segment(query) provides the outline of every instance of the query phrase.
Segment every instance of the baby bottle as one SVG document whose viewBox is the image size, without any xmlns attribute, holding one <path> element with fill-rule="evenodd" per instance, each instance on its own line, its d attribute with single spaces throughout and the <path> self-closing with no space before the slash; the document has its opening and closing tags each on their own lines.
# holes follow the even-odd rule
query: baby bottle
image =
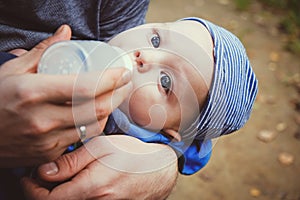
<svg viewBox="0 0 300 200">
<path fill-rule="evenodd" d="M 98 71 L 102 71 L 108 68 L 119 67 L 125 67 L 132 71 L 132 64 L 131 60 L 127 54 L 121 49 L 103 42 L 97 41 L 83 41 L 80 40 L 76 41 L 64 41 L 56 43 L 47 48 L 43 54 L 39 63 L 37 71 L 38 73 L 49 74 L 78 74 L 86 72 Z M 82 144 L 79 142 L 68 147 L 67 152 L 73 151 Z M 127 119 L 124 115 L 122 120 L 118 119 L 125 122 L 126 126 L 129 123 Z M 110 122 L 111 125 L 114 122 Z M 76 115 L 73 116 L 76 118 Z"/>
<path fill-rule="evenodd" d="M 38 73 L 51 74 L 76 74 L 84 72 L 101 71 L 107 68 L 116 67 L 125 67 L 131 70 L 132 68 L 132 63 L 128 55 L 121 49 L 103 42 L 97 41 L 88 41 L 78 40 L 76 41 L 64 41 L 56 43 L 50 46 L 43 54 L 40 61 L 37 69 Z"/>
</svg>

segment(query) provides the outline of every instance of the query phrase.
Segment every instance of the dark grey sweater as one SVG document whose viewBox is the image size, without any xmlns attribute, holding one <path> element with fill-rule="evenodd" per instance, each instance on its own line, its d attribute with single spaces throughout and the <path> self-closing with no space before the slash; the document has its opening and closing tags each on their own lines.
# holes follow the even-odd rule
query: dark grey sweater
<svg viewBox="0 0 300 200">
<path fill-rule="evenodd" d="M 0 51 L 8 51 L 12 49 L 19 48 L 30 49 L 42 40 L 50 36 L 61 24 L 68 24 L 72 27 L 73 39 L 81 39 L 106 41 L 116 34 L 130 28 L 144 23 L 149 0 L 0 0 Z M 16 199 L 20 200 L 24 199 L 21 188 L 19 184 L 19 177 L 26 173 L 26 169 L 0 169 L 0 200 Z"/>
<path fill-rule="evenodd" d="M 145 17 L 149 2 L 149 0 L 0 0 L 0 51 L 6 51 L 17 48 L 21 48 L 30 49 L 42 40 L 50 36 L 61 24 L 69 24 L 73 32 L 73 39 L 82 39 L 108 41 L 113 35 L 130 28 L 144 23 Z"/>
</svg>

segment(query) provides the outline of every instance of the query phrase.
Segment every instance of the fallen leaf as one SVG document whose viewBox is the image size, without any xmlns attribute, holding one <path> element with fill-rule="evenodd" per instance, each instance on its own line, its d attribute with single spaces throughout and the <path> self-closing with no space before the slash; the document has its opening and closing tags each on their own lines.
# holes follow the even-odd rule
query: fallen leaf
<svg viewBox="0 0 300 200">
<path fill-rule="evenodd" d="M 294 156 L 292 154 L 285 152 L 283 152 L 278 155 L 278 159 L 280 163 L 287 166 L 293 164 L 294 162 Z"/>
</svg>

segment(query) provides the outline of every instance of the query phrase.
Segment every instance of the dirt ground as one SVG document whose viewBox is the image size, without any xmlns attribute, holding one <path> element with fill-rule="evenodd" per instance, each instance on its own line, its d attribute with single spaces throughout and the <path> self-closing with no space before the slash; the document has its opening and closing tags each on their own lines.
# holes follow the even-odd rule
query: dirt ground
<svg viewBox="0 0 300 200">
<path fill-rule="evenodd" d="M 192 16 L 202 17 L 227 28 L 237 35 L 244 43 L 255 72 L 259 81 L 259 92 L 251 118 L 244 128 L 234 134 L 222 137 L 215 141 L 212 157 L 208 165 L 199 172 L 191 176 L 179 176 L 177 185 L 168 200 L 250 200 L 254 199 L 263 200 L 300 200 L 300 106 L 299 99 L 300 87 L 300 59 L 283 49 L 287 37 L 278 31 L 278 19 L 277 14 L 265 10 L 259 3 L 254 3 L 248 11 L 241 12 L 236 10 L 232 0 L 151 0 L 150 6 L 147 18 L 147 22 L 158 22 L 173 21 L 183 17 Z M 263 140 L 258 138 L 264 136 Z"/>
</svg>

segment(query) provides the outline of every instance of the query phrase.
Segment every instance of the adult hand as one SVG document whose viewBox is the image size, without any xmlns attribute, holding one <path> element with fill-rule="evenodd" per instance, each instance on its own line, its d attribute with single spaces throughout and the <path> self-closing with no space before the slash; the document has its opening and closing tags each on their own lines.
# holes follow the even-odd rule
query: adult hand
<svg viewBox="0 0 300 200">
<path fill-rule="evenodd" d="M 119 135 L 112 136 L 99 136 L 94 138 L 83 146 L 75 151 L 71 153 L 63 155 L 54 162 L 42 165 L 38 169 L 38 173 L 41 179 L 51 182 L 67 181 L 50 190 L 42 186 L 39 181 L 28 178 L 23 178 L 22 183 L 26 197 L 31 200 L 38 199 L 50 200 L 55 199 L 157 199 L 165 199 L 170 193 L 176 181 L 177 173 L 177 158 L 175 152 L 169 147 L 165 145 L 157 144 L 144 143 L 137 139 L 129 136 Z"/>
<path fill-rule="evenodd" d="M 76 127 L 82 125 L 86 125 L 89 136 L 93 136 L 101 132 L 106 121 L 108 114 L 123 101 L 131 88 L 131 84 L 127 84 L 130 79 L 130 75 L 124 68 L 120 68 L 99 73 L 86 74 L 79 79 L 84 80 L 79 82 L 76 75 L 55 75 L 36 74 L 37 65 L 42 54 L 47 47 L 56 42 L 63 40 L 69 40 L 71 36 L 70 26 L 62 25 L 53 36 L 43 41 L 31 50 L 27 52 L 22 52 L 20 57 L 11 60 L 3 64 L 0 69 L 0 91 L 1 95 L 0 102 L 0 131 L 1 135 L 0 148 L 0 167 L 13 167 L 40 164 L 58 158 L 65 150 L 69 145 L 79 140 Z M 81 100 L 71 105 L 73 97 Z M 111 98 L 114 93 L 114 104 L 111 103 Z M 76 116 L 76 126 L 74 121 L 74 112 Z M 99 79 L 100 73 L 102 78 L 99 84 Z M 112 91 L 117 88 L 115 92 Z"/>
</svg>

